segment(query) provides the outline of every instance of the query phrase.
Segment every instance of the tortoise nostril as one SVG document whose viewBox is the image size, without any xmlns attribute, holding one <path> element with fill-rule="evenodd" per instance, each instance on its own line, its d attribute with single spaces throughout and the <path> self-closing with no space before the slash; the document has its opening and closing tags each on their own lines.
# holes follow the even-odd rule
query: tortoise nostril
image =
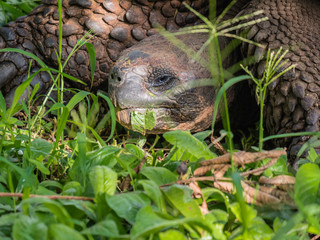
<svg viewBox="0 0 320 240">
<path fill-rule="evenodd" d="M 118 82 L 121 82 L 122 81 L 121 77 L 118 76 L 117 78 Z"/>
</svg>

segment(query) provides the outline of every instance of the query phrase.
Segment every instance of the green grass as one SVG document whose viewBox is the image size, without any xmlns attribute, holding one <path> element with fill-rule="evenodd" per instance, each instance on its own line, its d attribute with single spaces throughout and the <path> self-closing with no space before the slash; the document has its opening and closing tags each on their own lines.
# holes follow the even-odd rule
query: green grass
<svg viewBox="0 0 320 240">
<path fill-rule="evenodd" d="M 2 26 L 7 23 L 14 20 L 19 17 L 22 16 L 26 15 L 34 8 L 42 2 L 39 0 L 1 0 L 0 3 L 0 26 Z"/>
<path fill-rule="evenodd" d="M 234 146 L 229 118 L 226 116 L 227 128 L 225 133 L 227 150 L 233 154 L 232 171 L 227 171 L 222 178 L 209 172 L 198 178 L 198 186 L 190 183 L 195 171 L 201 167 L 201 161 L 218 158 L 217 150 L 208 141 L 210 130 L 195 134 L 182 131 L 169 132 L 161 136 L 146 136 L 132 132 L 126 133 L 115 125 L 115 111 L 108 97 L 103 93 L 94 94 L 79 90 L 65 105 L 63 93 L 69 89 L 64 88 L 64 80 L 81 81 L 63 72 L 66 62 L 59 61 L 59 70 L 50 68 L 34 55 L 15 49 L 6 49 L 0 51 L 14 51 L 27 55 L 41 66 L 40 70 L 29 77 L 16 91 L 12 106 L 8 109 L 3 96 L 0 92 L 0 239 L 175 239 L 309 239 L 312 234 L 320 234 L 319 188 L 320 184 L 319 156 L 313 148 L 319 146 L 319 140 L 316 135 L 302 150 L 308 149 L 309 153 L 297 173 L 293 191 L 287 190 L 292 197 L 292 204 L 273 204 L 273 208 L 265 204 L 261 206 L 255 205 L 260 201 L 258 182 L 260 177 L 280 177 L 292 175 L 286 166 L 286 156 L 280 157 L 275 164 L 257 175 L 245 175 L 250 171 L 266 165 L 270 159 L 263 159 L 259 162 L 243 164 L 237 164 L 238 149 Z M 277 70 L 284 55 L 279 52 L 270 55 L 264 80 L 255 79 L 247 69 L 249 75 L 233 78 L 225 82 L 222 66 L 223 53 L 218 53 L 218 69 L 212 69 L 212 72 L 218 70 L 222 85 L 217 95 L 216 104 L 223 99 L 227 110 L 225 90 L 234 84 L 252 78 L 256 82 L 262 112 L 267 85 L 275 78 Z M 51 76 L 53 84 L 49 91 L 58 91 L 59 99 L 50 106 L 46 97 L 41 106 L 35 106 L 37 86 L 30 92 L 28 102 L 19 102 L 20 97 L 36 74 L 41 71 L 46 71 Z M 220 34 L 232 34 L 230 31 L 244 26 L 232 26 L 230 21 L 222 22 L 220 17 L 213 21 L 215 14 L 212 8 L 211 21 L 199 15 L 207 25 L 186 29 L 186 31 L 208 31 L 212 33 L 206 45 L 214 51 L 220 51 L 215 38 Z M 89 52 L 91 71 L 95 70 L 95 54 L 89 42 L 91 35 L 87 34 L 79 41 L 71 54 L 75 53 L 81 46 L 86 45 Z M 153 125 L 153 116 L 145 116 L 136 127 L 144 134 L 145 129 Z M 263 123 L 261 118 L 258 145 L 261 151 L 263 141 L 278 137 L 288 137 L 288 135 L 267 137 L 263 138 L 261 131 Z M 218 181 L 234 188 L 228 193 L 223 193 L 224 187 L 211 187 Z M 253 191 L 253 204 L 246 204 L 248 185 Z M 110 110 L 104 114 L 99 110 L 103 103 L 107 104 Z M 61 44 L 56 55 L 61 59 Z M 191 196 L 194 190 L 198 198 Z M 195 52 L 194 57 L 198 58 L 200 54 Z M 249 19 L 248 15 L 239 20 Z M 63 21 L 60 17 L 60 30 Z M 216 125 L 213 119 L 212 129 Z M 207 65 L 213 68 L 213 63 Z M 239 22 L 234 18 L 233 23 Z"/>
</svg>

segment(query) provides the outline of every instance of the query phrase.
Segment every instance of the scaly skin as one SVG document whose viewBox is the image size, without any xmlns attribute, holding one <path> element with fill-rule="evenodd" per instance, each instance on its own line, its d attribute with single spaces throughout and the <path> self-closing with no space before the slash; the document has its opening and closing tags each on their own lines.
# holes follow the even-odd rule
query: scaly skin
<svg viewBox="0 0 320 240">
<path fill-rule="evenodd" d="M 268 48 L 264 49 L 243 43 L 241 49 L 243 56 L 253 56 L 257 59 L 257 63 L 252 68 L 257 77 L 261 77 L 265 68 L 265 62 L 263 59 L 266 49 L 270 48 L 274 50 L 282 47 L 290 50 L 285 59 L 289 60 L 288 64 L 296 64 L 295 71 L 290 71 L 270 85 L 266 102 L 265 121 L 266 134 L 278 134 L 294 132 L 310 131 L 314 132 L 319 131 L 320 103 L 320 73 L 320 49 L 319 45 L 320 33 L 320 4 L 318 0 L 287 0 L 283 1 L 273 0 L 251 0 L 249 4 L 244 7 L 240 14 L 245 14 L 254 12 L 262 9 L 269 20 L 255 25 L 247 31 L 246 37 L 264 45 Z M 290 146 L 290 156 L 295 156 L 303 143 L 309 138 L 306 137 L 282 139 L 275 141 L 276 145 L 281 146 Z M 204 130 L 210 123 L 210 117 L 202 123 L 203 128 L 179 128 L 181 129 Z M 125 77 L 121 82 L 122 86 L 126 86 L 125 82 L 131 79 Z M 210 94 L 207 94 L 205 100 L 208 102 L 212 101 Z M 201 101 L 197 101 L 198 107 L 200 110 L 204 105 Z M 141 43 L 140 48 L 134 47 L 133 50 L 138 50 L 145 51 Z M 233 93 L 245 96 L 248 92 Z M 169 62 L 175 62 L 174 58 L 168 57 Z M 150 58 L 150 64 L 157 65 L 152 61 L 156 58 Z M 121 92 L 122 87 L 114 87 L 117 91 Z M 121 102 L 122 98 L 119 96 L 115 103 Z M 227 64 L 231 66 L 236 61 L 231 61 Z M 121 61 L 115 65 L 118 67 L 122 65 Z M 193 117 L 197 119 L 201 111 Z M 196 36 L 193 41 L 200 41 Z M 178 71 L 185 71 L 183 67 Z M 161 56 L 166 54 L 160 51 Z M 175 68 L 170 65 L 168 69 Z M 123 75 L 122 70 L 118 74 Z M 124 105 L 119 108 L 127 108 Z M 185 67 L 189 66 L 186 61 Z M 126 69 L 127 73 L 132 70 Z M 133 63 L 131 67 L 136 67 Z M 178 127 L 179 120 L 176 124 Z M 157 42 L 152 43 L 157 45 Z"/>
<path fill-rule="evenodd" d="M 155 1 L 141 0 L 137 1 L 127 0 L 65 0 L 63 4 L 63 43 L 62 60 L 64 61 L 78 40 L 90 29 L 94 30 L 95 36 L 91 41 L 95 47 L 97 60 L 93 88 L 106 89 L 108 74 L 120 52 L 156 32 L 154 28 L 158 24 L 171 31 L 175 31 L 181 27 L 192 24 L 197 21 L 196 17 L 186 9 L 182 2 L 191 3 L 187 1 Z M 10 47 L 23 49 L 33 53 L 46 62 L 48 66 L 57 68 L 58 64 L 54 49 L 58 50 L 58 9 L 56 0 L 44 0 L 42 5 L 33 10 L 30 14 L 0 29 L 0 48 Z M 0 77 L 0 88 L 9 102 L 16 87 L 27 78 L 29 59 L 19 54 L 0 53 L 0 69 L 3 74 Z M 86 49 L 82 48 L 69 61 L 64 72 L 80 79 L 88 84 L 87 90 L 91 85 L 91 80 L 89 68 L 89 59 Z M 199 11 L 205 14 L 208 8 L 206 0 L 195 0 L 191 5 Z M 40 81 L 45 90 L 49 84 L 49 79 L 46 73 L 42 73 L 32 84 Z M 84 88 L 69 81 L 71 85 Z M 34 63 L 34 72 L 39 68 Z"/>
<path fill-rule="evenodd" d="M 319 131 L 320 103 L 320 47 L 319 43 L 320 35 L 320 2 L 316 0 L 298 0 L 272 1 L 254 0 L 245 8 L 244 13 L 250 12 L 262 9 L 269 20 L 256 25 L 250 29 L 247 37 L 265 45 L 271 49 L 277 49 L 281 46 L 289 51 L 285 58 L 289 60 L 289 64 L 295 64 L 296 66 L 294 71 L 289 72 L 272 84 L 268 90 L 269 94 L 266 104 L 265 116 L 267 133 L 271 135 L 294 132 L 310 131 L 314 132 Z M 281 139 L 276 141 L 276 145 L 281 146 L 290 146 L 290 155 L 295 156 L 301 145 L 309 138 L 305 137 L 290 139 Z M 243 51 L 244 55 L 254 55 L 260 60 L 264 50 L 244 44 Z M 264 61 L 260 61 L 260 63 L 255 67 L 256 75 L 260 77 L 263 69 Z"/>
</svg>

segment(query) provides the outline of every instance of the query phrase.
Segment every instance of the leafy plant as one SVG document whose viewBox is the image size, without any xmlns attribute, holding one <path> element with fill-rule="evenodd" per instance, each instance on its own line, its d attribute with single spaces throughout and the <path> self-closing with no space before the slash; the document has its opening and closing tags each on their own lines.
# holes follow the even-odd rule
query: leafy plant
<svg viewBox="0 0 320 240">
<path fill-rule="evenodd" d="M 293 194 L 296 205 L 285 206 L 273 204 L 274 209 L 256 205 L 261 200 L 260 189 L 251 183 L 267 181 L 267 185 L 260 186 L 280 197 L 284 191 L 278 188 L 269 186 L 271 180 L 280 180 L 282 188 L 293 184 L 283 184 L 284 180 L 293 177 L 281 178 L 281 174 L 289 174 L 284 157 L 263 159 L 257 169 L 251 169 L 254 162 L 247 162 L 249 155 L 239 158 L 242 152 L 234 152 L 230 143 L 230 153 L 219 157 L 212 152 L 207 140 L 212 131 L 193 134 L 181 131 L 175 131 L 164 134 L 164 139 L 145 137 L 139 139 L 115 132 L 115 111 L 108 97 L 101 92 L 96 95 L 80 90 L 65 104 L 63 95 L 64 89 L 63 78 L 75 79 L 63 72 L 64 64 L 59 60 L 59 70 L 50 69 L 34 56 L 30 55 L 42 68 L 38 71 L 47 71 L 53 76 L 54 86 L 49 91 L 59 91 L 59 100 L 49 107 L 42 105 L 35 117 L 31 115 L 37 87 L 30 91 L 27 102 L 19 102 L 20 96 L 28 87 L 33 75 L 17 89 L 11 107 L 7 108 L 4 98 L 0 92 L 0 239 L 182 239 L 310 239 L 309 234 L 319 234 L 319 167 L 313 163 L 304 164 L 298 171 Z M 230 34 L 232 21 L 223 23 L 220 16 L 214 23 L 214 12 L 210 11 L 209 22 L 218 25 L 195 27 L 193 31 L 217 31 L 213 34 Z M 153 127 L 154 115 L 150 113 L 142 117 L 138 115 L 135 120 L 141 133 Z M 51 139 L 39 134 L 43 128 L 42 117 L 50 114 L 60 118 L 52 122 Z M 239 170 L 226 171 L 220 176 L 218 167 L 208 170 L 203 162 L 217 161 L 223 167 L 237 166 Z M 100 106 L 99 99 L 105 99 L 111 111 L 98 124 L 97 117 Z M 219 91 L 217 100 L 218 104 L 226 89 L 237 82 L 248 79 L 248 76 L 240 76 L 225 83 Z M 269 55 L 271 69 L 268 76 L 269 82 L 278 74 L 276 56 Z M 106 119 L 111 119 L 111 131 L 106 141 L 99 134 L 100 127 L 105 124 Z M 317 163 L 319 159 L 312 147 L 316 147 L 318 139 L 314 138 L 307 160 Z M 264 103 L 266 81 L 258 80 L 260 104 Z M 252 205 L 246 203 L 246 188 L 250 188 L 252 195 Z M 95 67 L 94 53 L 90 54 L 92 74 Z M 178 173 L 177 168 L 183 163 L 187 174 Z M 74 138 L 66 138 L 67 124 L 71 124 L 69 131 Z M 195 172 L 201 168 L 206 168 L 203 175 L 198 177 Z M 15 114 L 21 110 L 26 114 L 24 120 Z M 230 188 L 215 188 L 211 185 L 224 184 Z M 93 50 L 90 44 L 80 41 L 77 46 L 88 44 L 87 48 Z M 226 134 L 231 140 L 232 136 L 229 128 Z M 212 39 L 207 45 L 216 45 Z M 60 56 L 62 44 L 56 55 Z M 58 7 L 61 14 L 61 0 Z M 261 195 L 270 197 L 271 193 Z M 63 23 L 60 16 L 60 28 Z M 270 162 L 277 162 L 271 167 Z M 266 177 L 277 177 L 266 180 Z"/>
<path fill-rule="evenodd" d="M 259 135 L 259 151 L 262 151 L 263 147 L 263 123 L 264 105 L 267 91 L 267 87 L 273 82 L 287 72 L 291 70 L 296 66 L 292 65 L 284 68 L 288 61 L 283 59 L 289 50 L 285 50 L 283 53 L 281 48 L 276 52 L 268 50 L 266 58 L 266 69 L 263 74 L 262 78 L 260 79 L 255 78 L 251 72 L 249 71 L 248 67 L 242 67 L 249 75 L 256 85 L 256 93 L 257 101 L 260 106 Z"/>
<path fill-rule="evenodd" d="M 0 2 L 0 26 L 2 26 L 7 23 L 14 20 L 19 17 L 27 14 L 38 5 L 42 2 L 38 0 L 27 0 L 29 1 L 23 0 L 3 0 L 1 1 Z"/>
</svg>

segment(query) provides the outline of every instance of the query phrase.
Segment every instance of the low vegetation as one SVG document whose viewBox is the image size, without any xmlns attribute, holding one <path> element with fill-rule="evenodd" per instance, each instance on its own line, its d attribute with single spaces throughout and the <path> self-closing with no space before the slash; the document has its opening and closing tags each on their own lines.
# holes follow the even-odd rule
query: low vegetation
<svg viewBox="0 0 320 240">
<path fill-rule="evenodd" d="M 162 240 L 203 239 L 317 239 L 320 235 L 320 158 L 314 149 L 320 145 L 319 133 L 308 133 L 316 135 L 300 150 L 308 153 L 306 158 L 300 160 L 300 166 L 297 172 L 288 166 L 285 150 L 263 151 L 263 142 L 276 137 L 287 137 L 291 135 L 264 137 L 262 118 L 256 136 L 252 134 L 240 141 L 246 146 L 256 137 L 258 147 L 247 147 L 248 152 L 240 151 L 240 144 L 234 144 L 230 124 L 220 133 L 221 137 L 214 139 L 210 130 L 194 134 L 182 131 L 167 132 L 162 136 L 144 136 L 145 130 L 153 127 L 154 121 L 153 113 L 133 116 L 134 129 L 140 133 L 126 130 L 115 124 L 115 111 L 108 97 L 102 91 L 96 94 L 78 90 L 68 102 L 64 102 L 64 79 L 71 81 L 81 81 L 62 72 L 65 63 L 61 63 L 58 70 L 52 69 L 34 55 L 15 49 L 4 49 L 3 51 L 14 51 L 27 55 L 41 66 L 40 70 L 32 75 L 16 89 L 13 104 L 8 108 L 1 92 L 0 93 L 0 239 L 158 239 Z M 252 78 L 257 85 L 257 92 L 262 113 L 267 85 L 277 77 L 293 67 L 277 72 L 283 65 L 281 60 L 286 52 L 268 52 L 265 79 L 255 79 L 246 67 L 247 75 L 231 79 L 221 87 L 216 103 L 225 98 L 225 89 L 238 82 Z M 28 84 L 39 71 L 47 71 L 52 78 L 52 87 L 49 91 L 58 91 L 58 101 L 42 96 L 40 106 L 36 87 L 31 91 Z M 85 44 L 88 50 L 92 72 L 95 67 L 95 53 L 89 41 L 92 34 L 88 33 L 77 44 L 71 54 Z M 213 34 L 206 46 L 216 45 L 217 28 L 220 22 L 216 21 L 216 25 L 199 15 L 206 24 L 203 28 Z M 21 94 L 29 89 L 28 101 L 19 101 Z M 9 2 L 1 1 L 4 13 L 12 8 L 4 8 Z M 56 54 L 61 57 L 62 44 Z M 61 13 L 61 0 L 58 7 Z M 223 84 L 225 78 L 220 74 Z M 215 66 L 221 66 L 221 61 Z"/>
</svg>

